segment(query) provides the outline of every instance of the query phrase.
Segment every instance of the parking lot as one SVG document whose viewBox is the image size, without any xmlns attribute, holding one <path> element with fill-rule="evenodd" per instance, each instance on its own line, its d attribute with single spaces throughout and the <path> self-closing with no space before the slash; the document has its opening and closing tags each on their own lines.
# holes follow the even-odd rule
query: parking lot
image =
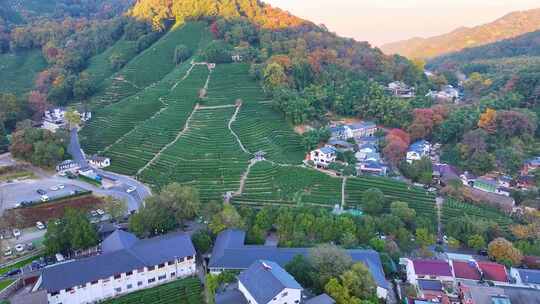
<svg viewBox="0 0 540 304">
<path fill-rule="evenodd" d="M 41 202 L 42 195 L 36 192 L 40 189 L 46 191 L 45 195 L 51 200 L 59 199 L 65 197 L 71 196 L 79 192 L 87 191 L 88 190 L 77 185 L 67 184 L 61 184 L 54 180 L 43 179 L 43 180 L 34 181 L 36 180 L 13 183 L 9 183 L 0 185 L 0 194 L 3 198 L 3 209 L 9 209 L 17 207 L 22 202 Z M 54 186 L 56 190 L 51 190 Z"/>
</svg>

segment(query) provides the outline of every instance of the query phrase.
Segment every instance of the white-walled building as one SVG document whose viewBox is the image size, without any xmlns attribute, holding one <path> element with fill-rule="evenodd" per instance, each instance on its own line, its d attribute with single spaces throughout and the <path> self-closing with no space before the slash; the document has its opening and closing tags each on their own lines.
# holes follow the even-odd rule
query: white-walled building
<svg viewBox="0 0 540 304">
<path fill-rule="evenodd" d="M 515 280 L 516 284 L 532 288 L 540 289 L 540 270 L 529 269 L 525 269 L 511 268 L 510 272 L 510 276 Z"/>
<path fill-rule="evenodd" d="M 34 291 L 45 290 L 49 304 L 81 304 L 98 302 L 102 300 L 127 294 L 139 290 L 156 286 L 176 279 L 194 275 L 196 271 L 195 250 L 189 236 L 183 233 L 174 233 L 148 239 L 139 239 L 132 234 L 117 230 L 102 242 L 102 255 L 71 261 L 45 268 L 34 287 Z"/>
<path fill-rule="evenodd" d="M 428 141 L 424 140 L 420 140 L 412 144 L 407 152 L 406 158 L 407 162 L 411 163 L 411 162 L 422 159 L 422 157 L 429 156 L 432 147 L 430 143 Z"/>
<path fill-rule="evenodd" d="M 111 162 L 110 163 L 110 158 L 100 156 L 96 155 L 92 155 L 92 156 L 88 158 L 88 161 L 89 165 L 95 168 L 104 168 L 110 166 Z"/>
<path fill-rule="evenodd" d="M 42 127 L 44 129 L 46 129 L 52 132 L 56 132 L 58 129 L 63 127 L 67 125 L 67 121 L 65 120 L 65 116 L 66 110 L 61 108 L 56 108 L 49 110 L 45 111 L 43 118 Z M 80 117 L 82 122 L 87 121 L 91 118 L 91 112 L 85 112 L 83 113 L 79 113 Z"/>
<path fill-rule="evenodd" d="M 313 161 L 314 162 L 316 166 L 324 167 L 328 167 L 328 165 L 336 161 L 337 154 L 335 148 L 326 146 L 322 148 L 311 151 L 309 160 Z"/>
<path fill-rule="evenodd" d="M 301 302 L 303 289 L 299 283 L 277 263 L 266 260 L 257 260 L 247 269 L 240 274 L 238 278 L 238 289 L 244 296 L 248 303 L 253 304 L 296 304 Z"/>
</svg>

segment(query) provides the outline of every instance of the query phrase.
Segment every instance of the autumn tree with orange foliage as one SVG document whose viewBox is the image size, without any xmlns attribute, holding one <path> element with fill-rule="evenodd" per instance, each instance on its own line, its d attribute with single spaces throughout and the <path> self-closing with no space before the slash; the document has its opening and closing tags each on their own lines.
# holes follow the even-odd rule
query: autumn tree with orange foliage
<svg viewBox="0 0 540 304">
<path fill-rule="evenodd" d="M 400 129 L 392 129 L 385 138 L 386 142 L 386 146 L 384 147 L 383 152 L 384 156 L 389 160 L 392 165 L 396 166 L 405 156 L 409 146 L 410 142 L 410 135 L 404 131 Z"/>
<path fill-rule="evenodd" d="M 484 129 L 487 133 L 491 134 L 495 133 L 497 129 L 496 122 L 497 114 L 496 110 L 488 108 L 487 108 L 485 112 L 484 113 L 480 115 L 480 118 L 478 122 L 478 127 Z"/>
<path fill-rule="evenodd" d="M 494 259 L 498 262 L 502 263 L 508 266 L 516 265 L 520 264 L 523 257 L 521 251 L 513 246 L 511 242 L 503 238 L 497 238 L 489 243 L 488 248 L 488 253 L 490 257 Z"/>
</svg>

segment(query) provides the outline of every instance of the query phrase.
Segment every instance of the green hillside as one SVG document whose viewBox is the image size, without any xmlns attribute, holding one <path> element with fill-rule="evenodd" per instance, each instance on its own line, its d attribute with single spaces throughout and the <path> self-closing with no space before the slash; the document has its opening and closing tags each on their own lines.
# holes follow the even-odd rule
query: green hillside
<svg viewBox="0 0 540 304">
<path fill-rule="evenodd" d="M 13 54 L 9 53 L 0 55 L 0 92 L 8 92 L 20 95 L 27 92 L 32 88 L 35 77 L 39 72 L 46 68 L 47 64 L 45 60 L 38 49 L 33 51 L 26 51 Z"/>
<path fill-rule="evenodd" d="M 195 55 L 200 47 L 208 42 L 210 35 L 206 28 L 206 24 L 202 22 L 192 22 L 180 28 L 171 30 L 153 45 L 148 48 L 129 62 L 118 72 L 105 79 L 92 99 L 91 103 L 95 106 L 114 103 L 119 101 L 136 93 L 160 80 L 172 71 L 176 65 L 173 60 L 176 47 L 181 44 L 187 46 Z M 99 58 L 95 59 L 93 68 L 95 75 L 106 75 L 109 67 L 106 61 L 107 54 L 101 54 Z M 122 47 L 121 45 L 115 45 L 116 49 Z M 111 52 L 114 50 L 109 50 L 106 52 Z"/>
</svg>

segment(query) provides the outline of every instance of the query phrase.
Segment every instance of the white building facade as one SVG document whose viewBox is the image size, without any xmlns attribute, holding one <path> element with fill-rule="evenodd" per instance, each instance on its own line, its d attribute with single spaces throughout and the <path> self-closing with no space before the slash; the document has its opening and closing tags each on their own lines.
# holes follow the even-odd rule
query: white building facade
<svg viewBox="0 0 540 304">
<path fill-rule="evenodd" d="M 317 149 L 310 152 L 310 160 L 314 162 L 316 166 L 324 167 L 328 167 L 328 165 L 336 161 L 337 154 L 335 149 L 332 147 L 322 147 L 324 148 Z"/>
<path fill-rule="evenodd" d="M 178 279 L 194 275 L 196 271 L 195 257 L 192 256 L 149 267 L 144 267 L 127 272 L 114 275 L 106 278 L 100 279 L 80 285 L 54 292 L 48 293 L 47 297 L 49 304 L 77 304 L 94 303 L 106 299 L 124 295 L 139 290 L 153 287 Z"/>
</svg>

